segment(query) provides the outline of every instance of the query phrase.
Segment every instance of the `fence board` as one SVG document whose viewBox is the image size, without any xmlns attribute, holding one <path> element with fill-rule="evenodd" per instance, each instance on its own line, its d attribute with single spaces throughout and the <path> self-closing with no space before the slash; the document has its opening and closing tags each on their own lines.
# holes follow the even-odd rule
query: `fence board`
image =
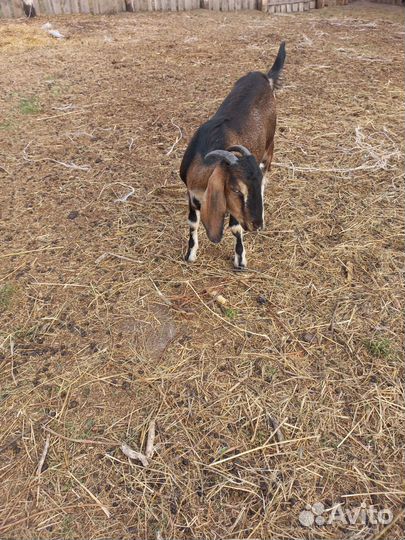
<svg viewBox="0 0 405 540">
<path fill-rule="evenodd" d="M 1 17 L 8 18 L 12 18 L 13 16 L 11 8 L 11 5 L 8 0 L 0 0 L 0 13 Z"/>
</svg>

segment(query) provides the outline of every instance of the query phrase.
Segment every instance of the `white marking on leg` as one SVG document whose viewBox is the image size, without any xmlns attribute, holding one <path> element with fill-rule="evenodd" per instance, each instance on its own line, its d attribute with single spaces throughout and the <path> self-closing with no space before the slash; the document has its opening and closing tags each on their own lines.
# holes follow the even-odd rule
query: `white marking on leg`
<svg viewBox="0 0 405 540">
<path fill-rule="evenodd" d="M 235 251 L 234 260 L 234 267 L 237 268 L 246 268 L 247 266 L 247 262 L 245 254 L 245 250 L 243 246 L 243 250 L 240 262 L 239 260 L 239 256 Z"/>
<path fill-rule="evenodd" d="M 230 227 L 233 234 L 235 235 L 236 239 L 235 247 L 234 262 L 234 266 L 237 268 L 246 268 L 247 264 L 247 262 L 245 254 L 245 250 L 243 240 L 243 230 L 242 226 L 239 224 Z M 240 240 L 242 247 L 242 252 L 241 257 L 236 251 L 236 245 L 238 241 L 237 236 L 238 235 L 240 236 Z"/>
<path fill-rule="evenodd" d="M 188 257 L 188 261 L 191 262 L 195 262 L 195 261 L 197 257 L 197 252 L 199 244 L 198 243 L 198 234 L 197 230 L 193 230 L 191 234 L 194 242 L 194 244 L 192 248 Z"/>
<path fill-rule="evenodd" d="M 195 211 L 197 220 L 195 222 L 193 221 L 188 220 L 189 225 L 191 230 L 191 234 L 194 244 L 191 250 L 187 260 L 190 262 L 195 262 L 195 261 L 197 257 L 197 251 L 199 246 L 198 239 L 198 228 L 200 221 L 200 211 L 196 210 Z"/>
<path fill-rule="evenodd" d="M 241 225 L 239 223 L 238 225 L 234 225 L 230 227 L 231 230 L 234 235 L 238 234 L 238 232 L 241 236 L 241 239 L 243 234 L 243 229 Z"/>
<path fill-rule="evenodd" d="M 266 229 L 265 228 L 264 213 L 264 193 L 267 181 L 265 177 L 263 175 L 261 187 L 262 203 L 262 221 L 263 225 L 262 226 L 262 230 Z"/>
</svg>

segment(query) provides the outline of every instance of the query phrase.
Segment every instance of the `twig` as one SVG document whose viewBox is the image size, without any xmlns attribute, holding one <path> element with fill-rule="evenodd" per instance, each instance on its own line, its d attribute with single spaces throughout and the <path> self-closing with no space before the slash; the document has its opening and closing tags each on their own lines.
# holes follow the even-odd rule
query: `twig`
<svg viewBox="0 0 405 540">
<path fill-rule="evenodd" d="M 129 197 L 133 195 L 135 193 L 135 189 L 131 186 L 130 187 L 130 191 L 124 195 L 114 200 L 114 203 L 125 202 L 127 201 Z"/>
<path fill-rule="evenodd" d="M 0 164 L 0 169 L 4 171 L 4 172 L 10 176 L 11 176 L 11 173 L 5 168 L 1 165 Z"/>
<path fill-rule="evenodd" d="M 27 151 L 29 147 L 33 141 L 30 141 L 24 148 L 22 153 L 23 157 L 23 159 L 27 161 L 31 161 L 29 157 L 29 155 Z"/>
<path fill-rule="evenodd" d="M 141 462 L 144 467 L 148 467 L 149 466 L 149 462 L 146 456 L 140 452 L 138 452 L 130 448 L 127 444 L 123 443 L 120 447 L 122 451 L 128 458 L 137 460 Z"/>
<path fill-rule="evenodd" d="M 179 131 L 179 135 L 177 137 L 175 141 L 171 147 L 166 154 L 166 156 L 169 156 L 171 154 L 175 147 L 182 138 L 183 136 L 181 128 L 176 124 L 172 121 L 174 120 L 172 118 L 171 123 L 172 125 L 176 127 Z"/>
<path fill-rule="evenodd" d="M 40 476 L 48 451 L 50 442 L 50 435 L 48 432 L 46 439 L 43 451 L 40 458 L 37 469 L 37 475 Z"/>
<path fill-rule="evenodd" d="M 84 165 L 85 166 L 77 165 L 71 161 L 71 163 L 67 163 L 52 159 L 50 159 L 48 160 L 52 162 L 58 164 L 67 168 L 70 168 L 75 170 L 79 170 L 86 171 L 90 170 L 90 166 Z"/>
<path fill-rule="evenodd" d="M 42 425 L 42 428 L 46 431 L 60 438 L 68 441 L 82 444 L 111 445 L 118 444 L 114 441 L 110 440 L 101 441 L 99 440 L 81 439 L 71 438 L 63 435 L 44 425 Z"/>
<path fill-rule="evenodd" d="M 0 255 L 0 258 L 4 258 L 18 256 L 32 253 L 36 252 L 40 252 L 48 250 L 64 249 L 63 246 L 45 246 L 42 248 L 35 249 L 31 250 L 27 250 L 18 252 L 3 254 L 5 255 Z"/>
<path fill-rule="evenodd" d="M 99 499 L 81 482 L 69 471 L 69 475 L 77 482 L 88 495 L 92 498 L 105 514 L 110 519 L 111 515 L 109 511 L 105 505 L 103 505 Z"/>
<path fill-rule="evenodd" d="M 254 448 L 228 457 L 209 464 L 210 467 L 215 466 L 220 464 L 240 457 L 254 452 L 283 444 L 299 442 L 306 440 L 318 439 L 318 435 L 313 436 L 303 437 L 298 439 L 282 440 L 284 441 L 267 444 L 262 445 Z M 270 437 L 270 438 L 274 436 L 274 432 Z"/>
<path fill-rule="evenodd" d="M 152 458 L 154 453 L 154 446 L 155 432 L 156 424 L 154 419 L 150 422 L 147 441 L 146 446 L 145 454 L 148 459 Z"/>
<path fill-rule="evenodd" d="M 279 442 L 283 442 L 284 441 L 284 437 L 282 431 L 281 431 L 279 422 L 273 417 L 268 414 L 267 413 L 267 418 L 269 423 L 270 423 L 274 433 L 274 435 Z"/>
<path fill-rule="evenodd" d="M 104 260 L 109 257 L 112 257 L 136 263 L 142 264 L 144 261 L 139 260 L 129 257 L 117 254 L 110 252 L 105 252 L 96 259 L 95 263 L 98 264 Z"/>
</svg>

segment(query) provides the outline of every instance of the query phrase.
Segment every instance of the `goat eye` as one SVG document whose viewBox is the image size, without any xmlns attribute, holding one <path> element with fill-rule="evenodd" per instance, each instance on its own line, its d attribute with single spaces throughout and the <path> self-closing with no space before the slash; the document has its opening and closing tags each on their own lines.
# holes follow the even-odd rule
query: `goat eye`
<svg viewBox="0 0 405 540">
<path fill-rule="evenodd" d="M 232 188 L 232 191 L 237 194 L 241 194 L 241 191 L 235 188 Z"/>
</svg>

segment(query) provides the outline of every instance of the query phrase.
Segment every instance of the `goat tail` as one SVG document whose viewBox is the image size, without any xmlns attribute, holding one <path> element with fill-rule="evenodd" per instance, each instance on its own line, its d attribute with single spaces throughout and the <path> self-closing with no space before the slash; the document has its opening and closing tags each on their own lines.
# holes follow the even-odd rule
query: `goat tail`
<svg viewBox="0 0 405 540">
<path fill-rule="evenodd" d="M 284 64 L 286 56 L 285 45 L 285 40 L 280 45 L 277 56 L 275 60 L 273 65 L 267 75 L 269 79 L 270 83 L 272 89 L 276 89 L 281 87 L 281 77 Z"/>
</svg>

